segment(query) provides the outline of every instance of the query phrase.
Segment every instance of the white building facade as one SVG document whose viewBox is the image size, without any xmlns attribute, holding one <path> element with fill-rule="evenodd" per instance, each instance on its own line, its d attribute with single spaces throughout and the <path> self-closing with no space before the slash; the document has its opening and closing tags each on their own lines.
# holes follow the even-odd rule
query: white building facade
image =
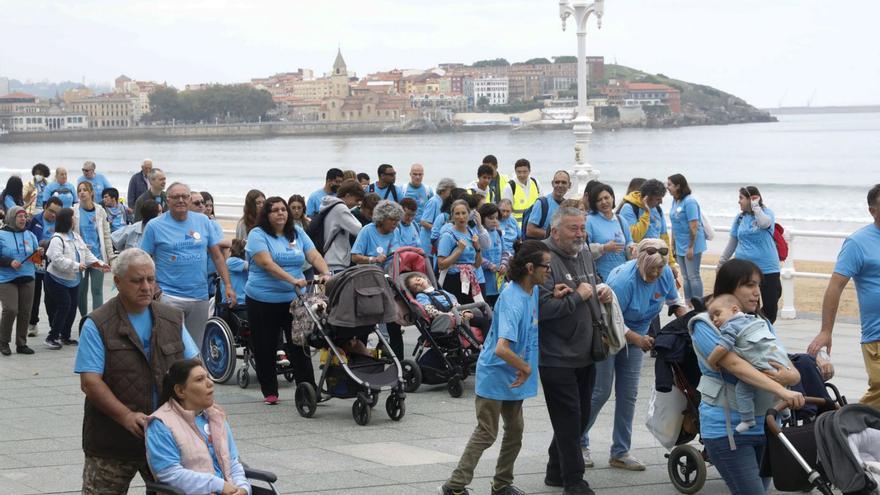
<svg viewBox="0 0 880 495">
<path fill-rule="evenodd" d="M 483 96 L 487 99 L 490 105 L 507 105 L 509 96 L 509 81 L 507 77 L 489 77 L 476 78 L 473 80 L 474 102 L 476 105 Z"/>
</svg>

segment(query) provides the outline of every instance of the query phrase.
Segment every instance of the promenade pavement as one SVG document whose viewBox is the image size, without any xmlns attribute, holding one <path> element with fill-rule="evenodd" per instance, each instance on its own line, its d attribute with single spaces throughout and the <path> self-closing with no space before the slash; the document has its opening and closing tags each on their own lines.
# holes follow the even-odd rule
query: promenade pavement
<svg viewBox="0 0 880 495">
<path fill-rule="evenodd" d="M 254 467 L 273 471 L 279 476 L 278 488 L 284 493 L 359 494 L 431 494 L 449 476 L 475 425 L 473 406 L 473 377 L 466 380 L 463 398 L 451 399 L 444 387 L 425 387 L 407 396 L 405 417 L 399 423 L 391 421 L 384 412 L 384 394 L 368 426 L 356 426 L 351 415 L 351 400 L 334 399 L 320 406 L 313 419 L 300 418 L 293 404 L 293 387 L 281 380 L 280 402 L 276 407 L 264 405 L 253 375 L 251 387 L 242 390 L 232 381 L 216 388 L 216 399 L 228 413 L 242 459 Z M 41 346 L 47 327 L 45 316 L 40 323 L 41 336 L 32 340 L 36 355 L 0 357 L 0 494 L 36 494 L 79 493 L 82 467 L 81 434 L 83 399 L 77 376 L 72 372 L 76 348 L 68 347 L 55 352 Z M 587 471 L 587 480 L 600 494 L 650 493 L 656 495 L 677 493 L 668 480 L 664 450 L 643 426 L 653 382 L 653 359 L 644 359 L 633 437 L 633 454 L 648 464 L 646 472 L 634 473 L 608 468 L 607 457 L 611 434 L 613 399 L 602 411 L 591 435 L 596 467 Z M 543 485 L 546 450 L 553 433 L 541 393 L 537 398 L 527 400 L 524 405 L 525 427 L 523 447 L 516 464 L 516 484 L 530 494 L 558 494 L 561 490 Z M 834 381 L 851 402 L 857 401 L 866 387 L 866 377 L 858 341 L 858 325 L 842 322 L 836 329 L 833 358 L 838 372 Z M 778 333 L 791 351 L 803 351 L 816 332 L 819 322 L 811 318 L 777 322 Z M 488 493 L 499 443 L 485 453 L 471 486 L 475 493 Z M 727 493 L 717 471 L 710 467 L 704 493 Z M 404 334 L 408 349 L 412 348 L 417 333 L 412 328 Z M 130 493 L 143 493 L 142 482 L 137 476 Z"/>
</svg>

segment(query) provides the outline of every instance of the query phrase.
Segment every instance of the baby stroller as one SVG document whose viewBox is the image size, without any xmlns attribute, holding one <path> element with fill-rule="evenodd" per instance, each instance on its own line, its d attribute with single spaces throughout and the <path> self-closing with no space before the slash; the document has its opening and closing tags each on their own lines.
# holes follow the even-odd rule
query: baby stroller
<svg viewBox="0 0 880 495">
<path fill-rule="evenodd" d="M 250 368 L 254 366 L 253 351 L 250 338 L 251 334 L 247 316 L 247 308 L 241 305 L 231 308 L 222 302 L 222 287 L 215 275 L 209 285 L 214 291 L 212 315 L 206 323 L 201 352 L 203 361 L 210 377 L 215 383 L 225 383 L 235 374 L 237 358 L 244 361 L 236 376 L 239 387 L 246 388 L 250 385 Z M 289 383 L 294 380 L 293 369 L 289 361 L 282 361 L 276 365 L 276 373 L 283 376 Z"/>
<path fill-rule="evenodd" d="M 404 360 L 404 377 L 407 392 L 414 392 L 422 384 L 446 384 L 449 395 L 456 398 L 463 394 L 462 382 L 469 375 L 476 364 L 483 341 L 482 332 L 462 321 L 460 313 L 470 310 L 480 310 L 484 318 L 492 318 L 491 310 L 485 302 L 456 306 L 452 311 L 455 317 L 439 316 L 432 319 L 413 294 L 406 288 L 405 280 L 408 275 L 414 272 L 423 274 L 435 288 L 437 283 L 429 261 L 420 248 L 404 247 L 394 253 L 388 273 L 394 281 L 397 298 L 403 309 L 404 323 L 416 326 L 420 334 L 413 352 L 413 358 Z"/>
<path fill-rule="evenodd" d="M 861 404 L 852 404 L 820 416 L 816 423 L 815 437 L 820 465 L 828 479 L 845 494 L 877 494 L 880 477 L 880 443 L 877 439 L 880 435 L 880 410 Z"/>
<path fill-rule="evenodd" d="M 314 325 L 311 334 L 302 336 L 311 347 L 329 349 L 330 357 L 324 365 L 316 390 L 310 383 L 298 383 L 295 394 L 295 406 L 302 417 L 309 418 L 314 416 L 318 403 L 327 401 L 331 398 L 355 398 L 351 414 L 358 425 L 369 424 L 372 408 L 378 403 L 380 391 L 391 391 L 385 403 L 387 415 L 394 421 L 400 421 L 405 413 L 405 395 L 401 364 L 390 348 L 389 343 L 377 329 L 377 324 L 395 321 L 396 311 L 391 290 L 385 274 L 380 268 L 372 265 L 361 265 L 346 269 L 332 278 L 326 285 L 326 303 L 315 302 L 297 289 L 298 303 Z M 364 342 L 371 333 L 375 334 L 386 351 L 381 359 L 354 353 L 346 353 L 339 349 L 356 338 Z"/>
</svg>

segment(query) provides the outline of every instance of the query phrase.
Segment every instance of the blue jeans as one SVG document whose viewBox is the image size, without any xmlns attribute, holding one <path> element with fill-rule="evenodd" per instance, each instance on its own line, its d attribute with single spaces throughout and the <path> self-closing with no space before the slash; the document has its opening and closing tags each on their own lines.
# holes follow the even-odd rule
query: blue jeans
<svg viewBox="0 0 880 495">
<path fill-rule="evenodd" d="M 631 444 L 632 426 L 634 415 L 641 367 L 644 354 L 642 350 L 636 346 L 628 344 L 615 355 L 596 364 L 596 379 L 592 394 L 590 418 L 583 436 L 582 446 L 589 447 L 589 432 L 603 406 L 610 397 L 613 385 L 615 394 L 615 409 L 611 451 L 611 458 L 620 458 L 629 452 Z"/>
<path fill-rule="evenodd" d="M 703 285 L 700 272 L 700 268 L 702 253 L 695 253 L 692 260 L 688 260 L 686 256 L 676 256 L 676 260 L 680 268 L 684 286 L 685 297 L 688 302 L 694 297 L 703 297 Z"/>
<path fill-rule="evenodd" d="M 725 482 L 732 495 L 749 495 L 766 493 L 770 480 L 760 477 L 759 473 L 765 439 L 764 435 L 734 435 L 737 450 L 730 450 L 727 437 L 712 439 L 703 439 L 710 461 L 715 466 Z"/>
</svg>

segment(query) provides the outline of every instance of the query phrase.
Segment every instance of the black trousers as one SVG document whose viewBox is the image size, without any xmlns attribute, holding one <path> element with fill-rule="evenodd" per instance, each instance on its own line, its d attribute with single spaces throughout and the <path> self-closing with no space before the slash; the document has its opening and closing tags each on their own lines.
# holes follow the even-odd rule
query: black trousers
<svg viewBox="0 0 880 495">
<path fill-rule="evenodd" d="M 463 294 L 462 289 L 460 275 L 459 273 L 451 274 L 447 273 L 442 286 L 443 289 L 455 296 L 459 304 L 469 304 L 474 302 L 473 297 L 469 294 Z"/>
<path fill-rule="evenodd" d="M 782 290 L 780 277 L 780 273 L 763 274 L 763 280 L 760 286 L 762 305 L 762 311 L 767 319 L 772 323 L 776 321 L 778 313 L 778 303 L 782 294 Z"/>
<path fill-rule="evenodd" d="M 548 478 L 561 479 L 565 486 L 572 486 L 583 478 L 585 469 L 581 447 L 581 438 L 590 418 L 592 393 L 596 375 L 595 364 L 579 368 L 568 368 L 539 366 L 540 378 L 544 391 L 545 399 L 554 433 L 548 452 L 549 459 L 547 464 L 546 473 Z"/>
<path fill-rule="evenodd" d="M 291 302 L 275 303 L 268 303 L 259 301 L 247 296 L 246 299 L 256 372 L 264 398 L 270 395 L 278 395 L 278 383 L 276 369 L 277 352 L 282 335 L 289 333 L 292 317 L 289 310 Z M 315 386 L 315 377 L 310 354 L 310 348 L 293 345 L 288 341 L 283 345 L 290 361 L 296 383 L 306 382 Z"/>
<path fill-rule="evenodd" d="M 39 321 L 39 315 L 42 292 L 44 273 L 36 272 L 35 274 L 34 293 L 31 311 L 30 315 L 29 324 L 36 325 Z M 48 300 L 47 303 L 47 313 L 48 315 L 51 311 L 48 306 Z"/>
<path fill-rule="evenodd" d="M 402 330 L 399 324 L 393 322 L 391 323 L 386 323 L 386 328 L 389 335 L 389 344 L 393 353 L 394 353 L 400 361 L 405 358 L 404 354 L 404 345 L 402 335 Z"/>
</svg>

